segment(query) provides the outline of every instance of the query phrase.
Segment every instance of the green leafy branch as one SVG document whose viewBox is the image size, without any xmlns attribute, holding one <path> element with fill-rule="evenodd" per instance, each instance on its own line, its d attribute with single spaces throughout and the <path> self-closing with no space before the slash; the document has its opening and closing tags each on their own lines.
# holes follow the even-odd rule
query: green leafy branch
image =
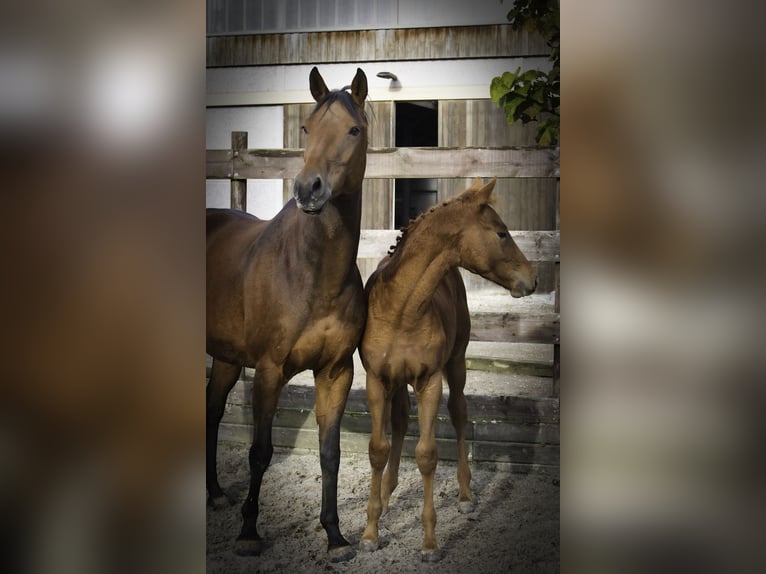
<svg viewBox="0 0 766 574">
<path fill-rule="evenodd" d="M 537 70 L 528 70 L 522 73 L 519 67 L 514 73 L 508 72 L 493 78 L 490 87 L 490 97 L 506 114 L 506 119 L 509 124 L 519 121 L 526 123 L 536 120 L 540 121 L 535 140 L 541 145 L 554 145 L 558 143 L 560 120 L 560 46 L 559 5 L 558 0 L 516 0 L 514 7 L 507 13 L 507 18 L 514 29 L 523 28 L 540 33 L 551 50 L 550 58 L 554 62 L 551 69 L 548 73 Z"/>
</svg>

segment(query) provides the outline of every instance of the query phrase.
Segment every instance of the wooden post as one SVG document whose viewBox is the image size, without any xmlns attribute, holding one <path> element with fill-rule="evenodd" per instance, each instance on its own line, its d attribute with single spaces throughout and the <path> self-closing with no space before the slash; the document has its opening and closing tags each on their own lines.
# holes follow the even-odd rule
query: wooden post
<svg viewBox="0 0 766 574">
<path fill-rule="evenodd" d="M 560 344 L 555 342 L 553 352 L 553 369 L 552 396 L 556 398 L 560 397 Z M 555 312 L 560 314 L 560 256 L 558 261 L 556 261 L 554 266 L 555 270 L 555 294 L 554 298 Z M 555 206 L 556 212 L 556 229 L 560 231 L 560 179 L 558 179 L 556 186 Z"/>
<path fill-rule="evenodd" d="M 248 134 L 244 131 L 236 131 L 231 133 L 232 161 L 233 171 L 230 177 L 230 183 L 231 187 L 230 196 L 230 200 L 231 208 L 246 212 L 247 202 L 247 180 L 239 177 L 238 168 L 240 163 L 239 156 L 240 150 L 247 149 L 248 143 Z"/>
</svg>

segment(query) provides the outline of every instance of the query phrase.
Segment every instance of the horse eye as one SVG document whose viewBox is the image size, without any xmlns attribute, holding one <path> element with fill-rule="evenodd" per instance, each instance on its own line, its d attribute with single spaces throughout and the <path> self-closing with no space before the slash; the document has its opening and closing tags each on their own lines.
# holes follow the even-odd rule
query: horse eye
<svg viewBox="0 0 766 574">
<path fill-rule="evenodd" d="M 503 239 L 508 236 L 507 232 L 497 232 L 497 236 L 502 239 Z"/>
<path fill-rule="evenodd" d="M 360 134 L 360 129 L 357 127 L 355 126 L 351 128 L 348 133 L 353 136 L 356 136 Z"/>
<path fill-rule="evenodd" d="M 308 132 L 305 126 L 301 126 L 301 129 L 304 134 L 308 135 Z"/>
</svg>

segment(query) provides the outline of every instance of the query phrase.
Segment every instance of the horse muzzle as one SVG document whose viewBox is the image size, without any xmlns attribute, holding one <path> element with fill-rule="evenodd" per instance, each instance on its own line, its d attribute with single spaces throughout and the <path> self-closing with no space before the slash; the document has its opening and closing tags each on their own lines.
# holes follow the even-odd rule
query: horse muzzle
<svg viewBox="0 0 766 574">
<path fill-rule="evenodd" d="M 538 285 L 538 280 L 536 276 L 530 285 L 523 282 L 517 282 L 510 290 L 512 297 L 519 298 L 530 295 L 535 291 Z"/>
<path fill-rule="evenodd" d="M 294 185 L 294 197 L 299 208 L 306 213 L 312 215 L 318 215 L 322 210 L 326 203 L 331 198 L 331 189 L 324 179 L 320 175 L 307 176 L 309 177 L 299 175 L 296 179 Z"/>
</svg>

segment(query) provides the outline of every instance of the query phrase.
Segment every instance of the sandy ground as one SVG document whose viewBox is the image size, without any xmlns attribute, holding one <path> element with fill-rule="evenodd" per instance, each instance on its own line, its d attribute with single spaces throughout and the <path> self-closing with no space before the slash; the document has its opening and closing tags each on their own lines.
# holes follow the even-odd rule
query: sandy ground
<svg viewBox="0 0 766 574">
<path fill-rule="evenodd" d="M 221 444 L 219 448 L 219 472 L 221 485 L 236 502 L 230 509 L 207 511 L 207 571 L 219 573 L 256 572 L 353 572 L 359 574 L 386 572 L 478 572 L 484 574 L 497 572 L 544 573 L 559 572 L 559 481 L 557 476 L 514 473 L 488 465 L 472 464 L 472 489 L 477 507 L 471 515 L 457 512 L 456 463 L 440 460 L 435 477 L 435 502 L 437 514 L 437 538 L 444 558 L 434 565 L 420 562 L 422 491 L 420 474 L 414 460 L 404 458 L 401 463 L 399 484 L 391 499 L 391 506 L 380 522 L 381 548 L 373 553 L 359 553 L 348 563 L 331 564 L 326 557 L 326 535 L 319 523 L 321 482 L 318 453 L 276 452 L 262 485 L 259 532 L 271 545 L 260 557 L 239 557 L 232 552 L 233 544 L 241 526 L 240 505 L 247 492 L 249 475 L 246 446 Z M 341 531 L 356 550 L 365 525 L 370 470 L 367 455 L 343 454 L 340 468 L 338 507 Z"/>
</svg>

